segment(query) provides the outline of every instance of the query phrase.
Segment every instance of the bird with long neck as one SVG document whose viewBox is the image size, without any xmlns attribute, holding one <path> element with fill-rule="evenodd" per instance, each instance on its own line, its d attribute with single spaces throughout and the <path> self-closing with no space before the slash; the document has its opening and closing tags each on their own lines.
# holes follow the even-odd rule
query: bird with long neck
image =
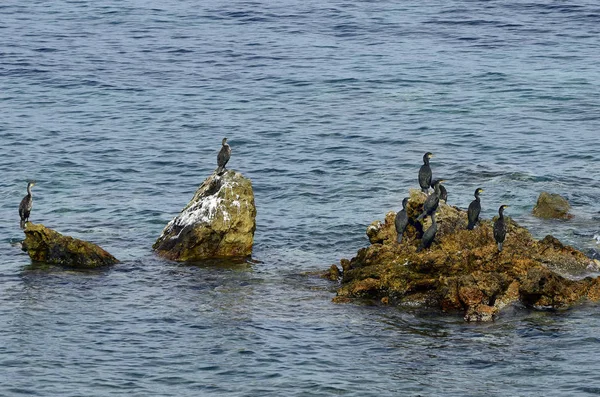
<svg viewBox="0 0 600 397">
<path fill-rule="evenodd" d="M 439 196 L 441 201 L 442 199 L 446 204 L 447 200 L 447 191 L 445 187 L 444 187 L 441 183 L 439 187 L 440 189 L 440 194 Z"/>
<path fill-rule="evenodd" d="M 407 213 L 406 208 L 410 198 L 407 197 L 403 199 L 402 206 L 402 210 L 397 213 L 395 219 L 395 226 L 397 233 L 397 242 L 400 243 L 402 239 L 405 230 L 409 222 Z"/>
<path fill-rule="evenodd" d="M 227 138 L 223 138 L 222 143 L 222 147 L 219 152 L 217 158 L 217 162 L 218 168 L 217 166 L 216 173 L 218 174 L 222 173 L 225 169 L 225 167 L 229 160 L 231 156 L 231 148 L 227 142 Z"/>
<path fill-rule="evenodd" d="M 417 219 L 419 221 L 428 215 L 430 215 L 437 210 L 439 204 L 441 192 L 440 187 L 440 183 L 446 180 L 441 179 L 433 182 L 434 189 L 434 193 L 428 196 L 423 205 L 423 211 Z"/>
<path fill-rule="evenodd" d="M 501 205 L 499 208 L 499 215 L 498 219 L 494 222 L 493 231 L 494 238 L 497 243 L 499 252 L 502 252 L 503 246 L 506 236 L 507 231 L 506 228 L 506 224 L 504 216 L 504 211 L 509 205 Z"/>
<path fill-rule="evenodd" d="M 427 193 L 429 192 L 429 188 L 432 182 L 432 172 L 429 163 L 430 159 L 434 155 L 430 152 L 426 152 L 423 157 L 423 162 L 424 164 L 420 167 L 418 177 L 419 182 L 422 192 Z"/>
<path fill-rule="evenodd" d="M 417 249 L 417 252 L 421 252 L 422 250 L 430 247 L 434 239 L 437 232 L 437 225 L 435 217 L 436 213 L 435 212 L 431 214 L 432 223 L 430 227 L 426 230 Z"/>
<path fill-rule="evenodd" d="M 476 188 L 474 195 L 475 199 L 469 205 L 467 213 L 468 217 L 468 223 L 467 230 L 473 230 L 475 226 L 478 222 L 481 209 L 480 195 L 484 190 L 481 188 Z"/>
<path fill-rule="evenodd" d="M 27 195 L 23 197 L 23 198 L 19 206 L 20 224 L 20 228 L 24 229 L 26 224 L 29 220 L 30 213 L 32 208 L 33 199 L 32 196 L 31 189 L 35 184 L 35 182 L 29 181 L 27 187 Z"/>
</svg>

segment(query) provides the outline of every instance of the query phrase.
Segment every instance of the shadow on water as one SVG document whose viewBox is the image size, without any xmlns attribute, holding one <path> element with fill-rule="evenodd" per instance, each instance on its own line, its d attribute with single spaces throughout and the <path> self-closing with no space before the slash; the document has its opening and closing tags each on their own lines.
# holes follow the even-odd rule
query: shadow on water
<svg viewBox="0 0 600 397">
<path fill-rule="evenodd" d="M 111 271 L 111 266 L 106 266 L 93 269 L 82 269 L 56 265 L 44 262 L 32 261 L 32 263 L 24 266 L 22 272 L 23 275 L 48 274 L 58 274 L 81 275 L 88 275 L 92 276 L 97 275 L 106 275 Z"/>
<path fill-rule="evenodd" d="M 172 262 L 177 267 L 193 267 L 203 269 L 228 270 L 239 271 L 252 271 L 252 266 L 258 263 L 249 258 L 220 258 L 218 259 L 210 259 L 188 262 Z"/>
</svg>

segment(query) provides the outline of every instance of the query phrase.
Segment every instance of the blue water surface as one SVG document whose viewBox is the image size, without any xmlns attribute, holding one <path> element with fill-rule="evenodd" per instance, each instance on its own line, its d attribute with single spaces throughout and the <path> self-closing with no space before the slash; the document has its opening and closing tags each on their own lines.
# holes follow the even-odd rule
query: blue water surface
<svg viewBox="0 0 600 397">
<path fill-rule="evenodd" d="M 313 275 L 368 244 L 365 227 L 398 207 L 410 187 L 418 187 L 417 174 L 423 153 L 431 150 L 434 176 L 447 179 L 448 203 L 466 208 L 476 187 L 484 187 L 482 216 L 493 217 L 501 203 L 511 205 L 507 213 L 541 239 L 548 233 L 591 254 L 599 248 L 600 142 L 600 5 L 594 1 L 313 1 L 69 1 L 59 2 L 3 0 L 0 6 L 0 315 L 0 396 L 55 396 L 584 396 L 600 394 L 600 314 L 593 304 L 556 314 L 509 307 L 494 324 L 464 324 L 459 316 L 405 309 L 333 304 L 335 285 Z M 225 135 L 234 150 L 229 166 L 252 179 L 258 211 L 253 263 L 215 263 L 189 267 L 155 258 L 150 246 L 216 166 L 216 154 Z M 36 180 L 32 221 L 99 244 L 123 261 L 111 269 L 86 273 L 35 267 L 17 245 L 22 238 L 17 209 L 29 179 Z M 575 218 L 569 222 L 540 220 L 529 215 L 539 193 L 545 190 L 568 197 Z"/>
</svg>

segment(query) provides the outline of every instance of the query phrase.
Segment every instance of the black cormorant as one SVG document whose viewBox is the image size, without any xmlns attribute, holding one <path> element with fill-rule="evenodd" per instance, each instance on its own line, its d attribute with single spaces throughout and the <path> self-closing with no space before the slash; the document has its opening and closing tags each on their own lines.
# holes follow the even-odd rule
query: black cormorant
<svg viewBox="0 0 600 397">
<path fill-rule="evenodd" d="M 424 164 L 420 168 L 418 177 L 420 186 L 424 193 L 429 193 L 429 188 L 432 182 L 432 172 L 429 163 L 429 159 L 434 156 L 432 153 L 428 152 L 424 154 L 423 159 Z"/>
<path fill-rule="evenodd" d="M 27 194 L 22 200 L 19 206 L 19 213 L 21 221 L 20 222 L 20 226 L 23 230 L 28 221 L 32 207 L 32 203 L 33 201 L 32 196 L 31 189 L 35 184 L 35 182 L 28 182 L 27 189 Z"/>
<path fill-rule="evenodd" d="M 506 235 L 506 226 L 504 217 L 503 213 L 504 209 L 508 207 L 507 205 L 502 205 L 499 209 L 499 217 L 494 223 L 493 232 L 494 238 L 498 245 L 498 251 L 501 252 L 503 247 L 503 245 Z"/>
<path fill-rule="evenodd" d="M 446 188 L 442 185 L 440 183 L 440 200 L 444 200 L 442 201 L 447 202 L 447 192 Z"/>
<path fill-rule="evenodd" d="M 432 223 L 430 227 L 426 230 L 417 249 L 417 253 L 429 247 L 432 243 L 434 239 L 437 232 L 437 224 L 435 218 L 435 212 L 431 214 Z"/>
<path fill-rule="evenodd" d="M 403 209 L 396 214 L 395 222 L 395 226 L 397 233 L 397 242 L 400 243 L 402 239 L 405 229 L 408 224 L 408 218 L 406 209 L 409 199 L 408 197 L 403 199 L 402 205 Z"/>
<path fill-rule="evenodd" d="M 479 216 L 481 209 L 480 199 L 479 195 L 484 191 L 482 188 L 476 188 L 474 195 L 475 199 L 470 204 L 467 211 L 468 217 L 468 223 L 467 230 L 473 230 L 475 226 L 479 220 Z"/>
<path fill-rule="evenodd" d="M 225 170 L 225 167 L 229 160 L 231 155 L 231 149 L 229 145 L 227 143 L 227 138 L 223 138 L 222 143 L 222 147 L 218 154 L 217 159 L 217 161 L 218 167 L 216 171 L 218 174 Z"/>
<path fill-rule="evenodd" d="M 434 187 L 434 192 L 428 196 L 423 205 L 423 211 L 416 220 L 420 220 L 436 211 L 438 207 L 441 193 L 440 188 L 440 183 L 444 181 L 440 179 L 433 182 L 432 186 Z"/>
</svg>

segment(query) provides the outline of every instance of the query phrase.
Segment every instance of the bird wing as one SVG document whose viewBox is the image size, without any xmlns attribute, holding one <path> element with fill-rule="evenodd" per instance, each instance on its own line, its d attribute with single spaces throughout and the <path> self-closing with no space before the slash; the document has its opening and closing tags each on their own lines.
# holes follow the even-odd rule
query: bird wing
<svg viewBox="0 0 600 397">
<path fill-rule="evenodd" d="M 218 154 L 217 158 L 217 162 L 218 166 L 222 167 L 223 166 L 227 163 L 228 160 L 227 151 L 225 147 L 222 147 Z"/>
</svg>

